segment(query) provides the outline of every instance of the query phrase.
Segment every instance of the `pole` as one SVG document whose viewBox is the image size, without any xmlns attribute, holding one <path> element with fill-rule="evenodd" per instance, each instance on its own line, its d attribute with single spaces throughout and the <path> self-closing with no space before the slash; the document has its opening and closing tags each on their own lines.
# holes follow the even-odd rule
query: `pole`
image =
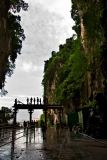
<svg viewBox="0 0 107 160">
<path fill-rule="evenodd" d="M 45 111 L 45 126 L 47 130 L 47 110 L 46 107 L 44 113 Z"/>
<path fill-rule="evenodd" d="M 30 122 L 30 126 L 32 121 L 32 116 L 33 110 L 29 110 Z"/>
<path fill-rule="evenodd" d="M 15 108 L 14 113 L 14 118 L 13 125 L 15 126 L 17 123 L 17 110 Z"/>
</svg>

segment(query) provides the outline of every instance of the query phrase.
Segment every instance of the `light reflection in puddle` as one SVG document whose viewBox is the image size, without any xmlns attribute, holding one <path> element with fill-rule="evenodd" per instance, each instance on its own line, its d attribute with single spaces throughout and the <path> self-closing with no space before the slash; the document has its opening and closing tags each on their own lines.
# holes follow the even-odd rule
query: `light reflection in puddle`
<svg viewBox="0 0 107 160">
<path fill-rule="evenodd" d="M 36 129 L 35 128 L 35 132 L 31 130 L 30 129 L 27 137 L 26 130 L 24 133 L 23 130 L 22 128 L 20 131 L 13 131 L 12 134 L 12 140 L 11 144 L 9 144 L 0 148 L 0 160 L 15 160 L 16 158 L 21 159 L 22 154 L 25 152 L 26 152 L 26 150 L 30 149 L 31 145 L 32 145 L 34 149 L 40 148 L 40 150 L 43 146 L 43 140 L 41 130 L 40 128 Z M 23 132 L 23 133 L 17 135 L 17 133 L 20 133 L 18 132 Z M 18 139 L 17 139 L 18 137 L 22 137 Z M 16 139 L 18 140 L 15 140 Z"/>
</svg>

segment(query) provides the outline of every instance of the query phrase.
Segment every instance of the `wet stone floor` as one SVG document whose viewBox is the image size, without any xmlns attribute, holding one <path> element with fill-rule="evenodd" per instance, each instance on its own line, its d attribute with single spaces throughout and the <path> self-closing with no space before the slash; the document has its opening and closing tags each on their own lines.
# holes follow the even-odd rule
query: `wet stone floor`
<svg viewBox="0 0 107 160">
<path fill-rule="evenodd" d="M 13 140 L 11 138 L 5 139 L 5 143 L 12 140 L 12 142 L 4 146 L 0 146 L 0 160 L 106 160 L 107 158 L 107 141 L 104 141 L 104 143 L 100 142 L 102 141 L 97 141 L 93 139 L 91 139 L 85 136 L 75 135 L 71 133 L 68 129 L 64 129 L 48 128 L 46 134 L 42 133 L 40 128 L 36 128 L 35 130 L 29 130 L 27 135 L 26 129 L 25 131 L 21 130 L 16 132 L 14 137 Z M 1 141 L 0 145 L 2 145 L 4 142 Z"/>
</svg>

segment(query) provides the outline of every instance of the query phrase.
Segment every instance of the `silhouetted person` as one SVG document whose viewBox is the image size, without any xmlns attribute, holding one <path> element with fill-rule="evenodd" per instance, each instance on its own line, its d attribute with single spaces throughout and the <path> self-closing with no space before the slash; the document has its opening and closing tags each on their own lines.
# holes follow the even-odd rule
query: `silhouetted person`
<svg viewBox="0 0 107 160">
<path fill-rule="evenodd" d="M 48 104 L 48 99 L 45 95 L 43 100 L 44 102 L 44 104 Z"/>
<path fill-rule="evenodd" d="M 44 121 L 42 120 L 41 119 L 41 124 L 40 122 L 42 132 L 43 138 L 44 140 L 46 137 L 46 126 Z"/>
<path fill-rule="evenodd" d="M 27 98 L 27 104 L 29 104 L 29 98 Z"/>
<path fill-rule="evenodd" d="M 37 104 L 39 104 L 39 98 L 37 96 Z"/>
<path fill-rule="evenodd" d="M 89 119 L 88 130 L 88 134 L 92 136 L 96 135 L 95 134 L 95 112 L 94 110 L 93 114 L 90 114 Z"/>
<path fill-rule="evenodd" d="M 41 103 L 41 97 L 40 99 L 40 105 Z"/>
<path fill-rule="evenodd" d="M 27 122 L 24 121 L 23 123 L 24 129 L 27 127 Z"/>
<path fill-rule="evenodd" d="M 17 104 L 17 97 L 15 100 L 15 104 Z"/>
<path fill-rule="evenodd" d="M 36 101 L 36 100 L 34 97 L 34 105 Z"/>
<path fill-rule="evenodd" d="M 31 105 L 32 103 L 33 98 L 31 96 L 30 101 Z"/>
<path fill-rule="evenodd" d="M 39 124 L 37 120 L 35 123 L 35 127 L 38 128 Z"/>
</svg>

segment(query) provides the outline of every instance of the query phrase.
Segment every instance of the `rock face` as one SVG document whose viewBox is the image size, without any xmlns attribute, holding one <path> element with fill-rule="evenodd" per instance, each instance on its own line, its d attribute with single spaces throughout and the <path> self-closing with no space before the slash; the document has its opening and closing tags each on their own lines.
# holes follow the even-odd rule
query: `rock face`
<svg viewBox="0 0 107 160">
<path fill-rule="evenodd" d="M 81 42 L 80 49 L 75 49 L 79 47 L 72 44 L 72 40 L 70 43 L 72 47 L 68 49 L 67 43 L 64 45 L 67 47 L 61 46 L 65 49 L 58 51 L 60 52 L 53 56 L 49 59 L 45 74 L 44 93 L 52 104 L 56 100 L 63 103 L 65 107 L 65 110 L 69 111 L 70 109 L 73 110 L 79 109 L 79 107 L 83 107 L 87 106 L 96 107 L 95 100 L 100 110 L 103 115 L 103 122 L 107 121 L 106 117 L 107 111 L 106 107 L 107 103 L 107 46 L 107 4 L 106 0 L 89 0 L 91 1 L 85 0 L 72 0 L 72 10 L 71 15 L 75 22 L 75 26 L 73 28 L 77 35 L 77 40 Z M 77 58 L 74 53 L 78 52 L 79 53 L 82 51 L 83 55 L 87 60 L 86 66 L 79 62 Z M 81 74 L 79 67 L 86 67 L 84 74 Z M 65 59 L 66 55 L 67 55 L 71 58 Z M 75 75 L 75 68 L 77 69 L 77 73 Z M 81 77 L 77 76 L 79 74 L 83 75 Z M 56 89 L 60 86 L 60 91 Z M 59 97 L 55 97 L 57 92 Z M 73 59 L 73 55 L 77 60 Z M 56 82 L 60 79 L 59 83 Z M 53 63 L 56 61 L 58 63 Z M 75 65 L 77 62 L 77 66 Z M 51 78 L 48 77 L 51 76 Z M 106 126 L 106 124 L 103 125 Z"/>
<path fill-rule="evenodd" d="M 102 49 L 102 45 L 103 47 L 105 37 L 104 36 L 104 27 L 102 24 L 101 18 L 102 20 L 103 18 L 103 14 L 102 7 L 104 7 L 104 3 L 103 1 L 93 0 L 89 1 L 81 0 L 83 1 L 76 0 L 72 0 L 73 5 L 72 8 L 72 17 L 76 23 L 75 30 L 77 34 L 77 38 L 79 38 L 81 42 L 83 49 L 84 55 L 87 59 L 87 63 L 88 67 L 87 71 L 85 74 L 84 82 L 83 82 L 81 90 L 82 97 L 84 97 L 82 101 L 83 101 L 83 104 L 86 100 L 86 103 L 89 99 L 92 100 L 94 99 L 96 93 L 102 92 L 103 94 L 105 86 L 104 85 L 104 79 L 105 79 L 104 75 L 102 71 L 102 60 L 105 60 L 104 56 L 102 54 L 103 50 Z M 56 86 L 56 80 L 59 75 L 57 75 L 57 71 L 56 70 L 56 75 L 52 75 L 54 76 L 53 80 L 50 85 L 47 85 L 47 88 L 49 88 L 49 90 L 52 94 Z M 49 94 L 49 99 L 53 99 L 50 96 L 53 96 L 53 94 L 51 95 Z M 60 66 L 59 69 L 60 71 Z"/>
<path fill-rule="evenodd" d="M 85 80 L 84 83 L 84 89 L 83 93 L 86 99 L 90 99 L 91 100 L 94 98 L 95 94 L 101 92 L 103 93 L 104 91 L 104 83 L 103 85 L 104 80 L 104 76 L 102 72 L 101 63 L 101 48 L 104 42 L 103 35 L 104 34 L 103 27 L 101 23 L 101 19 L 103 18 L 103 14 L 102 10 L 103 4 L 103 2 L 95 0 L 97 1 L 92 0 L 89 2 L 83 0 L 82 2 L 78 1 L 74 2 L 77 7 L 78 13 L 80 20 L 80 26 L 81 34 L 80 32 L 81 41 L 83 45 L 84 50 L 84 54 L 86 55 L 88 61 L 89 69 L 86 74 Z M 97 9 L 100 12 L 98 13 L 97 14 Z M 97 28 L 97 25 L 99 25 L 99 28 Z"/>
</svg>

